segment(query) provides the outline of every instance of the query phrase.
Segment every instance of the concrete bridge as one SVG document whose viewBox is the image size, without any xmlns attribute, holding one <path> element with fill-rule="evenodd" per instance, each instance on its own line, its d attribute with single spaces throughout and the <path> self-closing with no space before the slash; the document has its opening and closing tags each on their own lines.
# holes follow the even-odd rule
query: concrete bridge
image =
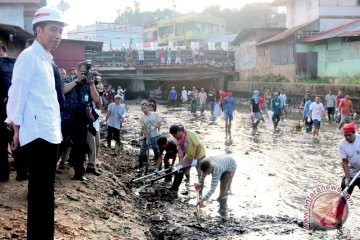
<svg viewBox="0 0 360 240">
<path fill-rule="evenodd" d="M 87 56 L 87 59 L 93 60 L 93 68 L 99 71 L 105 84 L 110 84 L 116 89 L 118 85 L 127 90 L 127 97 L 136 97 L 150 91 L 155 89 L 162 92 L 162 97 L 166 98 L 168 93 L 173 85 L 179 93 L 184 85 L 188 89 L 195 85 L 199 89 L 203 87 L 207 91 L 211 88 L 223 89 L 227 84 L 227 82 L 237 80 L 238 74 L 234 72 L 234 65 L 233 61 L 229 59 L 222 61 L 222 54 L 217 61 L 212 60 L 212 64 L 206 63 L 202 64 L 183 61 L 183 64 L 158 65 L 154 59 L 148 56 L 147 61 L 144 61 L 144 65 L 135 64 L 127 62 L 123 59 L 115 54 L 113 55 L 105 54 L 102 59 L 92 56 Z M 212 53 L 212 56 L 217 56 Z"/>
</svg>

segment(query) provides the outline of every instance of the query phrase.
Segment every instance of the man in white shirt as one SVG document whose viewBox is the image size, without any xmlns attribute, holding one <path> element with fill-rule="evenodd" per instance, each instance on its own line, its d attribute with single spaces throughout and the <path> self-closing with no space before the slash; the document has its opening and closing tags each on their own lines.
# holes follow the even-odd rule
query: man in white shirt
<svg viewBox="0 0 360 240">
<path fill-rule="evenodd" d="M 323 105 L 320 101 L 320 97 L 316 95 L 315 102 L 311 103 L 309 110 L 309 115 L 312 118 L 314 127 L 313 135 L 314 137 L 318 137 L 321 123 L 322 116 L 324 113 L 324 109 Z"/>
<path fill-rule="evenodd" d="M 188 99 L 188 98 L 187 94 L 188 96 L 187 91 L 185 87 L 185 85 L 182 90 L 182 94 L 181 98 L 183 103 L 186 103 Z"/>
<path fill-rule="evenodd" d="M 352 179 L 360 169 L 360 135 L 356 133 L 356 127 L 354 122 L 350 122 L 352 123 L 345 124 L 342 130 L 344 135 L 344 139 L 339 142 L 338 149 L 338 156 L 342 161 L 342 165 L 344 172 L 344 178 L 342 179 L 341 188 L 344 189 L 349 184 Z M 354 187 L 357 186 L 360 188 L 360 178 L 357 178 L 355 182 L 349 188 L 347 192 L 350 194 L 352 194 Z"/>
<path fill-rule="evenodd" d="M 203 115 L 205 108 L 205 107 L 207 96 L 206 91 L 205 93 L 204 88 L 201 88 L 201 90 L 198 94 L 198 101 L 200 108 L 200 110 Z"/>
<path fill-rule="evenodd" d="M 14 135 L 12 145 L 12 149 L 22 146 L 23 151 L 28 160 L 29 168 L 28 199 L 27 236 L 28 240 L 50 239 L 54 239 L 54 185 L 58 146 L 62 139 L 61 130 L 60 110 L 55 87 L 55 82 L 52 61 L 53 57 L 49 52 L 58 46 L 61 40 L 62 31 L 65 24 L 60 13 L 55 9 L 48 7 L 42 7 L 35 14 L 32 22 L 35 38 L 33 45 L 23 51 L 17 59 L 14 68 L 12 80 L 12 84 L 9 90 L 9 100 L 7 106 L 7 118 L 5 122 L 13 127 L 14 131 Z"/>
</svg>

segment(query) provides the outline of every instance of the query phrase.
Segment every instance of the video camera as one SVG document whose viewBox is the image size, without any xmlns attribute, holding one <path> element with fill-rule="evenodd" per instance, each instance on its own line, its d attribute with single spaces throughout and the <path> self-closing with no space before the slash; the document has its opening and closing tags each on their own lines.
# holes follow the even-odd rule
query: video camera
<svg viewBox="0 0 360 240">
<path fill-rule="evenodd" d="M 86 71 L 84 72 L 83 73 L 85 77 L 84 81 L 89 80 L 94 80 L 94 84 L 96 85 L 102 81 L 100 76 L 99 76 L 97 72 L 95 72 L 91 71 L 92 64 L 92 60 L 86 60 Z"/>
</svg>

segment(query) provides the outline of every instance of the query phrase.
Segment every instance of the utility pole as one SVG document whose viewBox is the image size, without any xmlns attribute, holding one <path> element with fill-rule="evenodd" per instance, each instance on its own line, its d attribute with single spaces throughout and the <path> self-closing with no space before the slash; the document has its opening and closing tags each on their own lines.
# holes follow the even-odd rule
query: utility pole
<svg viewBox="0 0 360 240">
<path fill-rule="evenodd" d="M 175 24 L 175 3 L 174 1 L 176 0 L 172 0 L 173 4 L 172 18 L 173 22 L 173 36 L 174 48 L 176 44 L 175 45 L 176 41 L 176 34 L 175 29 L 176 31 Z"/>
</svg>

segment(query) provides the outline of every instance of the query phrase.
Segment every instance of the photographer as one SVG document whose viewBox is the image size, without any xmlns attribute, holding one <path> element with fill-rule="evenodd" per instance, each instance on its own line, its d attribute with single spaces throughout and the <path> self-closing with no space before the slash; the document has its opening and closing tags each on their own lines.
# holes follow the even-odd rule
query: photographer
<svg viewBox="0 0 360 240">
<path fill-rule="evenodd" d="M 75 174 L 74 175 L 73 180 L 78 180 L 83 181 L 87 179 L 83 176 L 84 168 L 83 164 L 85 160 L 85 155 L 90 151 L 86 142 L 88 129 L 91 133 L 94 129 L 92 124 L 96 119 L 95 112 L 91 103 L 92 101 L 97 102 L 99 101 L 99 95 L 96 89 L 94 78 L 94 73 L 90 71 L 91 65 L 84 61 L 78 64 L 76 77 L 69 76 L 64 79 L 65 84 L 64 88 L 65 98 L 65 102 L 64 109 L 61 115 L 62 121 L 62 134 L 64 140 L 70 137 L 73 143 L 69 158 L 69 164 L 74 167 Z"/>
</svg>

